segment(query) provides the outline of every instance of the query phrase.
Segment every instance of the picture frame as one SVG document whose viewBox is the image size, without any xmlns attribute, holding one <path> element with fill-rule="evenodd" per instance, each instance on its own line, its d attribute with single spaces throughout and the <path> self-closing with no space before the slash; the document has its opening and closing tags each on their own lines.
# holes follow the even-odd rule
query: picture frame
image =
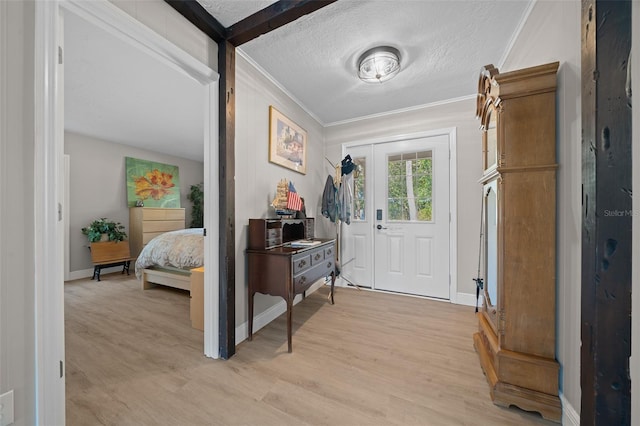
<svg viewBox="0 0 640 426">
<path fill-rule="evenodd" d="M 167 208 L 180 208 L 180 187 L 179 170 L 178 166 L 140 159 L 129 157 L 125 157 L 127 200 L 128 207 L 141 206 Z"/>
<path fill-rule="evenodd" d="M 306 174 L 307 140 L 308 136 L 306 131 L 271 105 L 269 108 L 269 162 L 288 168 L 302 174 Z"/>
</svg>

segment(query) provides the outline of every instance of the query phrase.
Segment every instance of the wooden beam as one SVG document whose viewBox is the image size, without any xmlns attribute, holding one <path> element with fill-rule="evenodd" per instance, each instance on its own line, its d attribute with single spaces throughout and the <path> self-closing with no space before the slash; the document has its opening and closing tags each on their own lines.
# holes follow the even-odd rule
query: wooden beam
<svg viewBox="0 0 640 426">
<path fill-rule="evenodd" d="M 235 152 L 234 148 L 235 134 L 235 47 L 227 41 L 218 42 L 218 59 L 220 79 L 219 116 L 219 234 L 220 241 L 219 248 L 219 262 L 220 268 L 219 275 L 220 291 L 219 306 L 220 336 L 220 356 L 224 359 L 230 358 L 235 352 L 235 182 Z"/>
<path fill-rule="evenodd" d="M 226 39 L 226 28 L 221 24 L 195 0 L 164 0 L 194 25 L 206 34 L 217 43 L 218 43 Z"/>
<path fill-rule="evenodd" d="M 626 92 L 628 62 L 631 46 L 631 1 L 582 0 L 582 180 L 583 186 L 582 217 L 581 396 L 580 424 L 585 425 L 631 425 L 631 385 L 629 377 L 629 360 L 631 349 L 632 197 L 632 149 L 631 126 L 632 115 L 630 93 Z"/>
<path fill-rule="evenodd" d="M 287 24 L 294 21 L 300 17 L 313 12 L 326 6 L 337 0 L 281 0 L 263 9 L 227 28 L 227 39 L 236 47 Z"/>
<path fill-rule="evenodd" d="M 235 135 L 235 47 L 269 32 L 332 3 L 337 0 L 281 0 L 226 29 L 195 0 L 164 0 L 194 25 L 205 33 L 218 44 L 218 72 L 220 76 L 219 119 L 219 246 L 219 280 L 220 284 L 219 311 L 220 329 L 219 333 L 220 355 L 225 360 L 235 354 L 235 183 L 235 155 L 234 151 Z"/>
</svg>

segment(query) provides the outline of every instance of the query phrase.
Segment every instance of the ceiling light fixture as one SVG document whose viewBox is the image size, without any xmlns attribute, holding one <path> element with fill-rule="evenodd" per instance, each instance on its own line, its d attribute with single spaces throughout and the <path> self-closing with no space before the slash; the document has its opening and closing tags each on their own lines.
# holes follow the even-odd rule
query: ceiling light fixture
<svg viewBox="0 0 640 426">
<path fill-rule="evenodd" d="M 362 80 L 369 83 L 381 83 L 390 79 L 396 75 L 400 69 L 400 54 L 398 50 L 392 47 L 386 46 L 380 46 L 368 50 L 361 55 L 358 61 L 358 77 Z"/>
</svg>

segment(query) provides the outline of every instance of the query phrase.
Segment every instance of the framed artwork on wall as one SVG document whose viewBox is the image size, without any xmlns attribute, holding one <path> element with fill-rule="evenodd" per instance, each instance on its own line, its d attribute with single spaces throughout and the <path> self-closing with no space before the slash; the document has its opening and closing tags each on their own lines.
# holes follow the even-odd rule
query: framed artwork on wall
<svg viewBox="0 0 640 426">
<path fill-rule="evenodd" d="M 269 106 L 269 161 L 273 163 L 293 170 L 306 175 L 307 132 L 272 106 Z"/>
<path fill-rule="evenodd" d="M 180 208 L 180 194 L 179 173 L 178 166 L 171 165 L 128 157 L 125 157 L 126 161 L 126 167 L 127 201 L 129 207 L 139 206 L 169 208 Z"/>
</svg>

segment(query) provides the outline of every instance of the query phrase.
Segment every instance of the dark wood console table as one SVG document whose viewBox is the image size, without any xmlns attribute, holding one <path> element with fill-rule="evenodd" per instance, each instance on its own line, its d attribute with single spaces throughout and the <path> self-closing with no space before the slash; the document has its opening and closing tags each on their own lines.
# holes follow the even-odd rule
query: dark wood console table
<svg viewBox="0 0 640 426">
<path fill-rule="evenodd" d="M 252 341 L 253 325 L 254 294 L 259 293 L 282 297 L 287 305 L 287 326 L 288 352 L 292 353 L 292 313 L 293 301 L 296 295 L 303 294 L 313 284 L 321 278 L 331 276 L 330 304 L 334 304 L 333 295 L 335 279 L 335 239 L 314 239 L 319 243 L 306 247 L 292 247 L 290 243 L 284 243 L 280 246 L 268 248 L 247 249 L 248 271 L 248 299 L 249 333 L 248 340 Z"/>
</svg>

